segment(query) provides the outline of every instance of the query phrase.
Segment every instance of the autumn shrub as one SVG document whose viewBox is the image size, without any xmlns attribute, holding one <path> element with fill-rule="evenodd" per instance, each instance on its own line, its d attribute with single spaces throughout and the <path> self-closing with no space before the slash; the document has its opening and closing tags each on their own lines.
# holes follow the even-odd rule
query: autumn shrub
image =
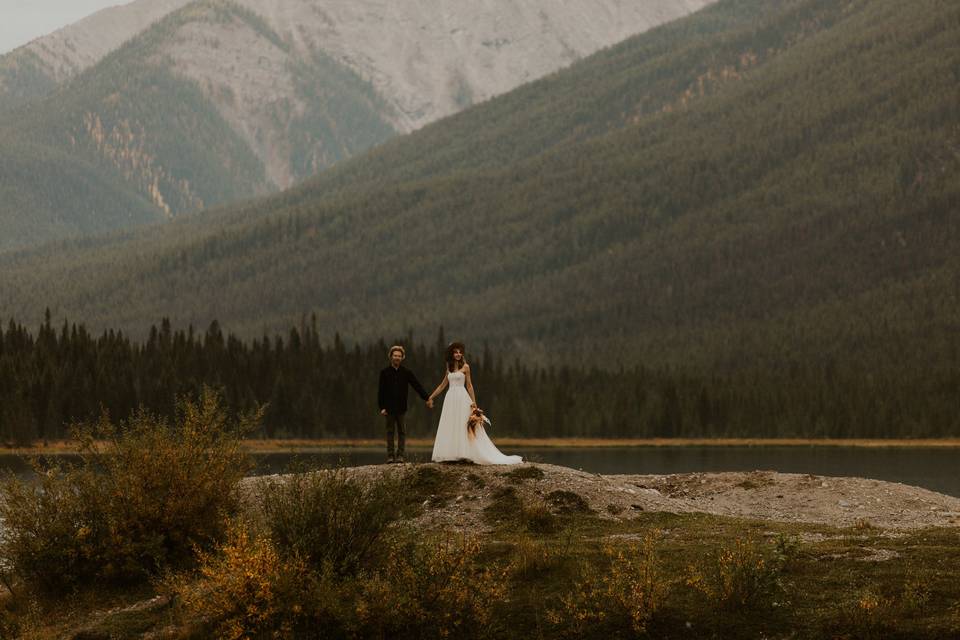
<svg viewBox="0 0 960 640">
<path fill-rule="evenodd" d="M 427 540 L 413 534 L 390 540 L 388 552 L 380 565 L 350 576 L 335 575 L 328 566 L 319 568 L 298 555 L 285 554 L 260 528 L 237 523 L 231 528 L 228 540 L 213 552 L 199 553 L 199 575 L 177 574 L 166 577 L 160 586 L 175 599 L 186 619 L 204 620 L 209 637 L 236 639 L 243 638 L 412 638 L 485 637 L 491 629 L 493 607 L 504 596 L 507 570 L 478 561 L 482 546 L 475 538 Z"/>
<path fill-rule="evenodd" d="M 840 602 L 835 615 L 828 625 L 830 633 L 837 637 L 853 637 L 859 640 L 879 640 L 888 636 L 891 629 L 895 626 L 893 618 L 896 609 L 894 599 L 881 594 L 873 588 L 864 588 L 856 591 L 847 599 Z"/>
<path fill-rule="evenodd" d="M 933 594 L 929 580 L 914 573 L 908 576 L 903 586 L 900 605 L 905 614 L 912 615 L 923 615 L 928 608 Z"/>
<path fill-rule="evenodd" d="M 457 473 L 430 465 L 418 465 L 413 471 L 406 475 L 402 496 L 405 502 L 412 506 L 429 507 L 436 508 L 445 506 L 456 496 L 459 483 L 457 479 Z M 483 483 L 483 479 L 470 473 Z"/>
<path fill-rule="evenodd" d="M 475 473 L 470 473 L 466 475 L 466 480 L 469 486 L 474 489 L 481 489 L 485 487 L 487 483 L 482 477 Z"/>
<path fill-rule="evenodd" d="M 313 638 L 362 637 L 418 638 L 481 635 L 490 621 L 490 609 L 505 591 L 505 569 L 495 569 L 479 558 L 482 547 L 477 539 L 425 539 L 421 533 L 392 525 L 404 514 L 403 491 L 413 479 L 407 475 L 369 480 L 352 477 L 346 470 L 334 469 L 292 475 L 263 482 L 256 496 L 256 518 L 249 522 L 233 524 L 229 540 L 214 552 L 199 552 L 199 577 L 185 572 L 163 580 L 189 618 L 206 620 L 214 637 L 239 638 L 280 637 Z"/>
<path fill-rule="evenodd" d="M 646 632 L 648 624 L 661 608 L 671 585 L 660 565 L 655 552 L 656 534 L 651 534 L 644 539 L 643 544 L 603 548 L 604 563 L 592 563 L 583 567 L 580 578 L 573 584 L 573 589 L 561 597 L 559 605 L 548 610 L 547 618 L 561 637 L 581 637 L 587 635 L 614 637 L 629 637 Z"/>
<path fill-rule="evenodd" d="M 739 615 L 749 615 L 756 612 L 773 608 L 786 595 L 782 582 L 782 568 L 778 560 L 765 557 L 752 543 L 737 538 L 733 546 L 725 546 L 710 556 L 698 566 L 691 566 L 688 571 L 687 584 L 706 599 L 709 610 L 722 613 L 735 613 Z"/>
<path fill-rule="evenodd" d="M 541 501 L 533 500 L 524 503 L 520 513 L 523 526 L 527 532 L 538 534 L 553 534 L 561 531 L 561 524 L 557 518 L 546 504 Z"/>
<path fill-rule="evenodd" d="M 774 565 L 783 570 L 788 571 L 795 568 L 801 553 L 800 537 L 780 533 L 774 538 L 773 543 L 774 552 L 772 560 Z"/>
<path fill-rule="evenodd" d="M 502 486 L 494 489 L 491 495 L 491 499 L 488 505 L 484 507 L 484 518 L 490 525 L 514 526 L 522 520 L 523 501 L 514 486 Z"/>
<path fill-rule="evenodd" d="M 41 592 L 50 593 L 66 590 L 99 574 L 108 550 L 109 532 L 103 517 L 103 507 L 107 498 L 105 488 L 90 470 L 73 470 L 57 467 L 39 471 L 39 479 L 34 485 L 11 477 L 4 483 L 0 500 L 0 518 L 3 522 L 2 551 L 3 561 L 10 566 L 11 578 L 20 581 Z"/>
<path fill-rule="evenodd" d="M 515 581 L 522 581 L 536 576 L 540 576 L 562 565 L 570 555 L 566 551 L 552 542 L 538 537 L 522 536 L 513 543 L 510 563 L 511 575 Z"/>
<path fill-rule="evenodd" d="M 406 542 L 392 545 L 389 557 L 378 571 L 363 580 L 355 609 L 356 617 L 352 623 L 355 634 L 361 637 L 412 638 L 458 638 L 485 637 L 492 635 L 493 611 L 498 602 L 505 598 L 509 568 L 481 560 L 482 545 L 479 539 L 471 537 L 449 538 L 410 539 Z"/>
<path fill-rule="evenodd" d="M 20 637 L 21 627 L 20 614 L 17 610 L 17 603 L 15 597 L 10 593 L 0 595 L 0 638 L 16 638 Z"/>
<path fill-rule="evenodd" d="M 502 475 L 515 484 L 519 484 L 528 479 L 540 480 L 546 476 L 543 470 L 538 467 L 531 465 L 523 465 L 525 466 L 520 466 Z"/>
<path fill-rule="evenodd" d="M 338 575 L 349 575 L 357 572 L 374 557 L 385 552 L 383 540 L 389 528 L 404 512 L 405 477 L 385 477 L 375 480 L 365 480 L 352 477 L 343 468 L 290 475 L 264 484 L 260 498 L 262 521 L 270 537 L 280 550 L 288 555 L 298 555 L 318 570 L 327 567 Z"/>
<path fill-rule="evenodd" d="M 539 534 L 553 534 L 559 532 L 562 528 L 561 523 L 551 510 L 549 505 L 542 500 L 537 498 L 532 499 L 521 496 L 514 486 L 507 485 L 498 488 L 491 493 L 491 501 L 484 509 L 484 518 L 490 524 L 515 530 Z"/>
<path fill-rule="evenodd" d="M 165 567 L 191 561 L 194 546 L 208 546 L 223 537 L 225 516 L 238 510 L 237 484 L 249 467 L 248 457 L 240 449 L 241 434 L 254 419 L 229 422 L 215 392 L 205 391 L 199 402 L 181 401 L 173 424 L 140 410 L 127 422 L 115 427 L 106 416 L 95 424 L 75 429 L 82 459 L 77 466 L 40 469 L 37 483 L 9 477 L 0 490 L 0 516 L 5 524 L 0 553 L 14 576 L 29 586 L 48 592 L 63 592 L 85 584 L 120 584 L 145 579 Z"/>
<path fill-rule="evenodd" d="M 588 503 L 583 497 L 574 492 L 566 490 L 556 490 L 549 493 L 546 497 L 547 502 L 556 509 L 559 513 L 567 515 L 582 514 L 588 514 L 593 512 Z"/>
<path fill-rule="evenodd" d="M 342 600 L 333 581 L 317 575 L 301 557 L 281 554 L 267 536 L 255 534 L 244 522 L 236 521 L 228 528 L 227 540 L 211 551 L 200 551 L 198 555 L 199 576 L 184 574 L 167 576 L 160 584 L 161 589 L 172 596 L 189 619 L 204 621 L 208 636 L 222 639 L 312 637 L 339 637 L 343 635 L 338 622 L 343 617 L 334 610 L 324 612 L 323 605 L 339 606 Z M 334 593 L 324 593 L 325 587 Z"/>
</svg>

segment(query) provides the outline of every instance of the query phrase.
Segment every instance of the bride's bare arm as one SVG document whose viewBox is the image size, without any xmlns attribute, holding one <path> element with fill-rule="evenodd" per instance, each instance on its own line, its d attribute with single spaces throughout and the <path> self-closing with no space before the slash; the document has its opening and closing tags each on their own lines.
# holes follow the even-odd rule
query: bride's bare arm
<svg viewBox="0 0 960 640">
<path fill-rule="evenodd" d="M 463 369 L 465 376 L 465 385 L 472 402 L 476 406 L 476 401 L 474 388 L 472 382 L 472 378 L 470 368 L 468 364 L 464 363 Z"/>
<path fill-rule="evenodd" d="M 430 402 L 444 390 L 448 384 L 447 374 L 445 373 L 442 380 L 435 390 L 431 393 L 427 401 Z"/>
</svg>

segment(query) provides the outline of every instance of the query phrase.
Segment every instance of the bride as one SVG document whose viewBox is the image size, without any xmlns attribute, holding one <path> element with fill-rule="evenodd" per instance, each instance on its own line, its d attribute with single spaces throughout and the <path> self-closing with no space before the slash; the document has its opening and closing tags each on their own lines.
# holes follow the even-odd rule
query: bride
<svg viewBox="0 0 960 640">
<path fill-rule="evenodd" d="M 433 399 L 449 386 L 449 390 L 444 399 L 432 456 L 434 462 L 465 460 L 470 460 L 478 464 L 518 464 L 522 462 L 522 456 L 502 454 L 491 441 L 481 423 L 475 430 L 468 429 L 468 420 L 476 404 L 470 369 L 464 358 L 465 347 L 462 343 L 454 342 L 447 349 L 447 371 L 442 381 L 429 397 L 427 404 L 432 407 Z"/>
</svg>

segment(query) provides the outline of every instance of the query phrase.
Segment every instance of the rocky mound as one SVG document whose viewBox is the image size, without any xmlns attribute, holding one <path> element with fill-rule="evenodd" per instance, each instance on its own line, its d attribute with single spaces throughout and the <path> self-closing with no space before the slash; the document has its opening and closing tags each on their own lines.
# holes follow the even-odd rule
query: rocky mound
<svg viewBox="0 0 960 640">
<path fill-rule="evenodd" d="M 568 509 L 589 510 L 604 518 L 627 519 L 639 512 L 704 513 L 752 519 L 822 524 L 836 527 L 871 526 L 888 529 L 909 529 L 939 526 L 960 526 L 960 499 L 913 486 L 868 479 L 789 474 L 766 471 L 665 475 L 599 475 L 548 464 L 526 464 L 514 467 L 436 464 L 413 465 L 380 465 L 349 468 L 349 474 L 372 480 L 390 474 L 429 470 L 436 479 L 423 498 L 426 509 L 420 523 L 423 527 L 458 531 L 488 531 L 488 520 L 482 514 L 509 486 L 524 501 L 546 503 L 554 512 Z M 250 489 L 267 479 L 251 477 L 245 481 Z"/>
</svg>

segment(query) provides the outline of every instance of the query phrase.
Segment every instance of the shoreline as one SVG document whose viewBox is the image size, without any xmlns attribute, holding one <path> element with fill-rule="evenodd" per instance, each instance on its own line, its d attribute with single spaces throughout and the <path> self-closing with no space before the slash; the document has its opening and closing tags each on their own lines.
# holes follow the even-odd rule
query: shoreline
<svg viewBox="0 0 960 640">
<path fill-rule="evenodd" d="M 916 449 L 925 448 L 948 449 L 960 449 L 960 439 L 827 439 L 805 438 L 694 438 L 611 439 L 591 438 L 505 438 L 496 438 L 498 446 L 533 448 L 597 449 L 604 448 L 763 447 L 884 448 Z M 334 449 L 353 449 L 376 448 L 384 446 L 382 439 L 359 438 L 352 439 L 290 440 L 244 440 L 243 445 L 246 450 L 254 454 L 319 452 Z M 78 451 L 75 443 L 67 441 L 54 441 L 27 447 L 0 447 L 0 455 L 43 455 L 72 454 Z M 407 448 L 424 449 L 432 447 L 433 439 L 411 438 L 407 440 Z"/>
</svg>

